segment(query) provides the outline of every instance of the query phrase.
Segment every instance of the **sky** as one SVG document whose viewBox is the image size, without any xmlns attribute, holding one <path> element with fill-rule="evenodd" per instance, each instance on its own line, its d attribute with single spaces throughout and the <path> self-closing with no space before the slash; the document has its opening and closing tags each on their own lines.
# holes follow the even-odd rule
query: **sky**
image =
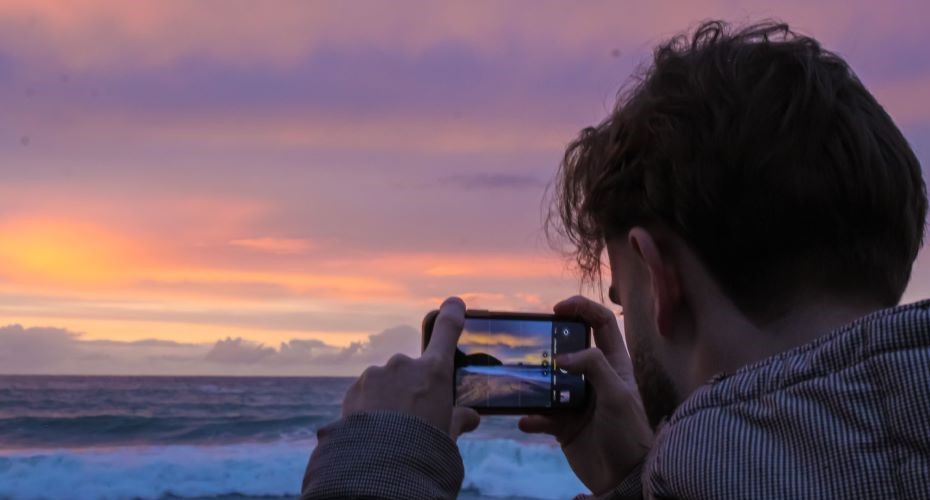
<svg viewBox="0 0 930 500">
<path fill-rule="evenodd" d="M 524 363 L 537 365 L 542 361 L 544 352 L 548 353 L 551 348 L 552 336 L 552 322 L 536 321 L 469 319 L 465 321 L 464 328 L 458 343 L 460 350 L 467 355 L 482 353 L 489 355 L 505 364 L 513 364 Z"/>
<path fill-rule="evenodd" d="M 818 1 L 564 2 L 530 1 L 415 2 L 138 2 L 6 0 L 0 4 L 0 266 L 0 373 L 114 374 L 351 375 L 397 351 L 417 353 L 421 317 L 448 295 L 461 295 L 470 307 L 541 312 L 580 289 L 578 278 L 541 234 L 544 194 L 565 146 L 581 128 L 599 122 L 611 107 L 617 90 L 657 43 L 710 17 L 742 22 L 777 16 L 844 56 L 900 126 L 924 165 L 930 165 L 930 36 L 925 24 L 930 8 L 919 2 Z M 930 258 L 925 250 L 919 258 L 905 302 L 930 295 Z"/>
</svg>

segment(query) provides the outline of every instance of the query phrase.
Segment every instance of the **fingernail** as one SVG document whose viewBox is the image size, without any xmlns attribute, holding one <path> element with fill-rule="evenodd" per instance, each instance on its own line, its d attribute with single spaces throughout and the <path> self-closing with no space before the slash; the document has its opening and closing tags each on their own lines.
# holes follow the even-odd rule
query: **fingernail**
<svg viewBox="0 0 930 500">
<path fill-rule="evenodd" d="M 556 357 L 556 363 L 563 364 L 567 364 L 571 362 L 572 356 L 573 355 L 566 353 L 562 353 L 564 354 L 558 354 Z"/>
</svg>

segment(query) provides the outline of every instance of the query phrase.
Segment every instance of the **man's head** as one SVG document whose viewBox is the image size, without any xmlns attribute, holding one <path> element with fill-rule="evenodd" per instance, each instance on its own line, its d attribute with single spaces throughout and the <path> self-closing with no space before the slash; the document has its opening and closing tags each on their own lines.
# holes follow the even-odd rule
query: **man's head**
<svg viewBox="0 0 930 500">
<path fill-rule="evenodd" d="M 557 181 L 551 223 L 575 245 L 577 261 L 586 278 L 598 277 L 605 248 L 610 256 L 612 297 L 623 304 L 625 329 L 644 401 L 653 421 L 669 413 L 683 392 L 670 359 L 682 359 L 712 324 L 708 317 L 730 316 L 760 328 L 779 320 L 813 297 L 827 297 L 880 307 L 895 305 L 901 298 L 922 240 L 927 201 L 919 163 L 898 128 L 840 57 L 821 48 L 816 40 L 793 33 L 783 24 L 763 23 L 735 31 L 720 21 L 702 24 L 692 36 L 681 35 L 658 47 L 652 64 L 620 96 L 614 112 L 598 126 L 585 129 L 568 148 Z"/>
</svg>

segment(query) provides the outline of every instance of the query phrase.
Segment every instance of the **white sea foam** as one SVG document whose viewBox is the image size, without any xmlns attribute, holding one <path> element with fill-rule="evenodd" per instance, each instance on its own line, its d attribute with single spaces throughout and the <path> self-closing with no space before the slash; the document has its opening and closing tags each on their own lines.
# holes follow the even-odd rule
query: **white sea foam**
<svg viewBox="0 0 930 500">
<path fill-rule="evenodd" d="M 314 441 L 284 441 L 273 443 L 256 443 L 216 446 L 155 446 L 76 450 L 0 451 L 0 498 L 23 499 L 156 499 L 171 495 L 179 497 L 200 497 L 237 494 L 248 496 L 295 496 L 298 492 L 306 462 Z M 459 443 L 467 470 L 463 488 L 484 497 L 569 498 L 585 489 L 571 472 L 558 448 L 546 445 L 521 443 L 507 439 L 463 439 Z"/>
<path fill-rule="evenodd" d="M 157 499 L 165 496 L 196 497 L 235 494 L 251 496 L 295 495 L 298 491 L 302 473 L 313 442 L 280 442 L 272 444 L 246 444 L 202 447 L 183 446 L 124 447 L 111 449 L 10 452 L 0 453 L 0 498 L 27 499 Z"/>
<path fill-rule="evenodd" d="M 587 490 L 572 472 L 559 447 L 541 444 L 529 444 L 507 439 L 475 440 L 464 438 L 458 442 L 465 463 L 466 473 L 463 488 L 480 492 L 482 496 L 507 498 L 512 497 L 547 499 L 564 499 L 572 497 Z"/>
</svg>

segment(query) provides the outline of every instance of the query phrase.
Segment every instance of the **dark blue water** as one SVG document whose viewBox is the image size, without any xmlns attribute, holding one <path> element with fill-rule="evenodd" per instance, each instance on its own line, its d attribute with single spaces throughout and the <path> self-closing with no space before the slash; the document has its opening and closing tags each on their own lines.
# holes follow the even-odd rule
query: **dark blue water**
<svg viewBox="0 0 930 500">
<path fill-rule="evenodd" d="M 245 442 L 267 442 L 282 439 L 309 439 L 318 427 L 338 417 L 342 395 L 353 380 L 348 378 L 218 378 L 162 377 L 0 377 L 0 448 L 27 448 L 105 446 L 147 444 L 225 444 Z"/>
<path fill-rule="evenodd" d="M 25 499 L 219 498 L 234 495 L 249 497 L 291 497 L 297 494 L 305 463 L 315 444 L 315 430 L 339 417 L 342 396 L 353 380 L 345 378 L 116 377 L 70 377 L 0 376 L 0 498 Z M 458 441 L 466 466 L 465 493 L 473 498 L 567 498 L 582 490 L 556 447 L 546 437 L 519 434 L 513 418 L 485 418 L 479 430 Z"/>
</svg>

